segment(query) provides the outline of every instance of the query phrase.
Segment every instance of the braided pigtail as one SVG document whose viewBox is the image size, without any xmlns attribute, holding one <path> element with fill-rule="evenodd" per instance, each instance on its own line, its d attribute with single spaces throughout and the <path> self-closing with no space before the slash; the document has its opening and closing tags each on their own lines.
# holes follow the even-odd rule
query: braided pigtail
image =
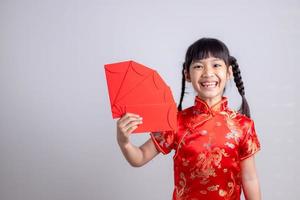
<svg viewBox="0 0 300 200">
<path fill-rule="evenodd" d="M 178 107 L 177 107 L 180 112 L 182 109 L 182 103 L 185 92 L 185 76 L 184 72 L 185 68 L 185 63 L 183 63 L 182 72 L 182 81 L 181 94 L 179 103 Z"/>
<path fill-rule="evenodd" d="M 245 97 L 245 92 L 244 85 L 242 80 L 241 73 L 239 67 L 239 66 L 236 59 L 232 56 L 230 56 L 229 59 L 230 64 L 232 67 L 234 79 L 234 81 L 238 90 L 238 91 L 242 98 L 242 102 L 241 106 L 239 110 L 239 112 L 245 115 L 250 118 L 250 109 L 247 101 Z"/>
</svg>

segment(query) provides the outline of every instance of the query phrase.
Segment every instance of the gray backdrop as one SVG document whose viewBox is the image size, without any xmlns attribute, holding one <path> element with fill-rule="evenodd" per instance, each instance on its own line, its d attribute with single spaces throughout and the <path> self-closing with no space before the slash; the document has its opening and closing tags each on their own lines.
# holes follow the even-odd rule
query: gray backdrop
<svg viewBox="0 0 300 200">
<path fill-rule="evenodd" d="M 295 0 L 261 1 L 225 1 L 221 0 L 205 1 L 200 0 L 180 1 L 142 1 L 134 0 L 130 1 L 114 0 L 109 1 L 57 0 L 40 1 L 26 0 L 0 0 L 0 86 L 1 90 L 0 107 L 0 200 L 63 200 L 136 199 L 153 200 L 170 199 L 173 187 L 173 177 L 172 154 L 165 156 L 160 155 L 142 168 L 132 168 L 122 156 L 115 139 L 116 131 L 115 122 L 111 117 L 103 64 L 133 59 L 157 70 L 172 89 L 175 99 L 178 100 L 180 92 L 180 71 L 186 49 L 193 42 L 201 37 L 216 37 L 225 42 L 240 64 L 248 98 L 262 147 L 256 158 L 263 198 L 269 200 L 295 200 L 300 198 L 298 189 L 299 183 L 299 131 L 296 127 L 299 119 L 299 88 L 300 2 Z M 229 83 L 227 90 L 227 95 L 233 108 L 237 108 L 241 100 L 233 83 Z M 130 137 L 135 144 L 139 145 L 149 138 L 149 134 L 141 134 Z M 191 106 L 195 95 L 189 85 L 189 93 L 184 101 L 184 107 Z"/>
</svg>

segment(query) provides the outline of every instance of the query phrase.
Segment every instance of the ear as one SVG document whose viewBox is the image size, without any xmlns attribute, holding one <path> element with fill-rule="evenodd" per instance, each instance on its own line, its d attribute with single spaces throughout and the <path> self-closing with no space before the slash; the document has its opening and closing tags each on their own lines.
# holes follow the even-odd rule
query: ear
<svg viewBox="0 0 300 200">
<path fill-rule="evenodd" d="M 184 70 L 185 79 L 187 82 L 191 82 L 189 74 L 185 68 Z"/>
<path fill-rule="evenodd" d="M 227 80 L 229 80 L 235 77 L 233 77 L 233 72 L 231 64 L 228 68 L 227 75 Z"/>
</svg>

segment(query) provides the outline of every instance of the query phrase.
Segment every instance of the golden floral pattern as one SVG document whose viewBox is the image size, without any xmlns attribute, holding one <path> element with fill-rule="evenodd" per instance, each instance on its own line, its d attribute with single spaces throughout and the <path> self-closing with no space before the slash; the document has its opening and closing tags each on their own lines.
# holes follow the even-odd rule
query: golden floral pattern
<svg viewBox="0 0 300 200">
<path fill-rule="evenodd" d="M 221 162 L 223 156 L 228 157 L 228 155 L 226 154 L 224 149 L 220 149 L 219 147 L 215 147 L 211 152 L 201 153 L 198 157 L 194 167 L 192 168 L 191 169 L 191 179 L 199 178 L 201 180 L 199 180 L 201 184 L 207 184 L 209 181 L 209 177 L 211 176 L 215 177 L 216 175 L 215 171 L 215 167 L 220 168 L 221 166 L 220 162 Z"/>
<path fill-rule="evenodd" d="M 228 108 L 228 102 L 226 97 L 223 97 L 221 101 L 212 107 L 210 107 L 203 101 L 200 98 L 196 97 L 194 106 L 186 109 L 178 113 L 178 132 L 169 131 L 163 132 L 151 133 L 152 140 L 159 151 L 166 154 L 175 149 L 174 162 L 174 178 L 175 186 L 173 194 L 173 200 L 199 200 L 203 199 L 210 200 L 236 200 L 240 199 L 241 189 L 241 185 L 240 162 L 256 153 L 260 148 L 260 144 L 257 137 L 253 121 L 249 118 Z"/>
</svg>

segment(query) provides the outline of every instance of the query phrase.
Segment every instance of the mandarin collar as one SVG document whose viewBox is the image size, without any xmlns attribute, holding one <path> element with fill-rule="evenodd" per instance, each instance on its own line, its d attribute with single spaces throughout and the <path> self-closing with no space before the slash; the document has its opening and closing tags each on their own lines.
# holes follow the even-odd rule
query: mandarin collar
<svg viewBox="0 0 300 200">
<path fill-rule="evenodd" d="M 210 114 L 214 115 L 216 113 L 226 110 L 228 105 L 228 98 L 223 96 L 221 100 L 215 104 L 210 107 L 206 102 L 197 96 L 195 98 L 194 104 L 194 108 L 195 114 Z"/>
</svg>

